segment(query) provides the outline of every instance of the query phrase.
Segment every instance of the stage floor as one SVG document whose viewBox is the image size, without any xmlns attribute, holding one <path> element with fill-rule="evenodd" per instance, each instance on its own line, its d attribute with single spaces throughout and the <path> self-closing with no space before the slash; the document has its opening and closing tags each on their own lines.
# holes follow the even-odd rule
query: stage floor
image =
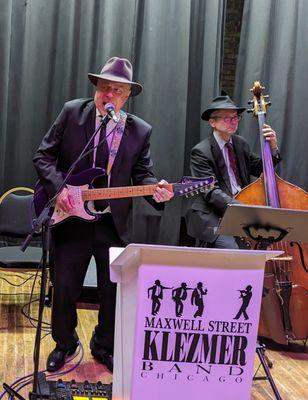
<svg viewBox="0 0 308 400">
<path fill-rule="evenodd" d="M 17 285 L 26 279 L 19 273 L 9 273 L 0 271 L 0 384 L 4 382 L 11 384 L 19 378 L 23 377 L 33 372 L 33 350 L 35 334 L 35 329 L 22 313 L 23 306 L 30 300 L 30 294 L 33 280 L 31 279 L 22 286 L 11 286 L 3 278 Z M 308 345 L 306 345 L 306 352 L 291 352 L 267 350 L 266 354 L 273 361 L 274 365 L 271 372 L 283 400 L 308 400 Z M 112 381 L 112 376 L 104 366 L 96 362 L 90 354 L 89 343 L 93 329 L 96 323 L 97 315 L 96 305 L 79 304 L 78 313 L 79 322 L 77 331 L 84 348 L 84 355 L 81 364 L 73 371 L 61 376 L 63 380 L 68 381 L 72 379 L 83 381 L 109 383 Z M 275 399 L 268 380 L 253 381 L 251 400 L 265 400 Z M 41 342 L 40 361 L 40 370 L 45 369 L 45 365 L 48 354 L 55 347 L 46 325 L 47 331 L 42 332 L 44 337 Z M 80 358 L 80 354 L 75 359 L 65 365 L 64 370 L 70 370 Z M 33 303 L 30 309 L 30 315 L 35 319 L 37 314 L 37 303 Z M 45 307 L 44 314 L 44 321 L 50 322 L 50 308 Z M 28 397 L 28 393 L 32 388 L 30 384 L 20 392 L 24 397 Z M 34 298 L 38 298 L 39 284 L 35 284 Z M 265 375 L 261 366 L 257 376 Z M 259 360 L 256 355 L 255 370 L 259 364 Z"/>
</svg>

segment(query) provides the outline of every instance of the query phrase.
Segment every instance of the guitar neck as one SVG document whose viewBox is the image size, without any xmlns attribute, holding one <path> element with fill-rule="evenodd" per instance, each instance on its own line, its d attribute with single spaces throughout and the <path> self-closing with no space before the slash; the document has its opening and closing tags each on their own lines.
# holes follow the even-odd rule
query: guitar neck
<svg viewBox="0 0 308 400">
<path fill-rule="evenodd" d="M 102 188 L 88 189 L 82 190 L 82 200 L 85 201 L 103 200 L 112 199 L 133 197 L 152 196 L 157 185 L 156 183 L 152 185 L 144 185 L 136 186 L 120 187 Z M 173 193 L 172 184 L 167 184 L 162 186 Z"/>
</svg>

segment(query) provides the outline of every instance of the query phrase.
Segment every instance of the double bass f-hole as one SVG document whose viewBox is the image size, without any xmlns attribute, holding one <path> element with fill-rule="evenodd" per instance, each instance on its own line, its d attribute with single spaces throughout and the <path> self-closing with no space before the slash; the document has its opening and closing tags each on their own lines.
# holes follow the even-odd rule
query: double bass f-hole
<svg viewBox="0 0 308 400">
<path fill-rule="evenodd" d="M 291 248 L 292 247 L 296 245 L 298 249 L 300 255 L 301 263 L 302 266 L 305 272 L 308 273 L 308 270 L 305 263 L 304 253 L 302 248 L 299 242 L 291 241 L 290 244 Z"/>
</svg>

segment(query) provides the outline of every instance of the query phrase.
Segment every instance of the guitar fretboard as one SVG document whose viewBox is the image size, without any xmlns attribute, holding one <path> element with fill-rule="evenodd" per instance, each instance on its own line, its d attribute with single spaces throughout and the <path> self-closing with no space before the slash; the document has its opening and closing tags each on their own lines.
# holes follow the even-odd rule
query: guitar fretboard
<svg viewBox="0 0 308 400">
<path fill-rule="evenodd" d="M 87 201 L 102 200 L 122 198 L 148 196 L 153 195 L 155 189 L 158 185 L 139 185 L 141 186 L 136 186 L 104 188 L 86 189 L 81 191 L 82 199 L 83 201 Z M 170 191 L 173 191 L 172 184 L 162 186 Z"/>
</svg>

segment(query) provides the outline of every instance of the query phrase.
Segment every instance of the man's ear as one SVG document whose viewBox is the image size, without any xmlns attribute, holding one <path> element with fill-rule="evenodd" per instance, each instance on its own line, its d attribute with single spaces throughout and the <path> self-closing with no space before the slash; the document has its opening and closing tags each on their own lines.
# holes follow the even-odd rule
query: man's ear
<svg viewBox="0 0 308 400">
<path fill-rule="evenodd" d="M 126 97 L 125 102 L 127 102 L 130 96 L 131 92 L 131 91 L 130 89 Z"/>
<path fill-rule="evenodd" d="M 216 123 L 215 125 L 215 119 L 211 118 L 210 117 L 209 122 L 210 126 L 213 128 L 215 128 Z"/>
</svg>

